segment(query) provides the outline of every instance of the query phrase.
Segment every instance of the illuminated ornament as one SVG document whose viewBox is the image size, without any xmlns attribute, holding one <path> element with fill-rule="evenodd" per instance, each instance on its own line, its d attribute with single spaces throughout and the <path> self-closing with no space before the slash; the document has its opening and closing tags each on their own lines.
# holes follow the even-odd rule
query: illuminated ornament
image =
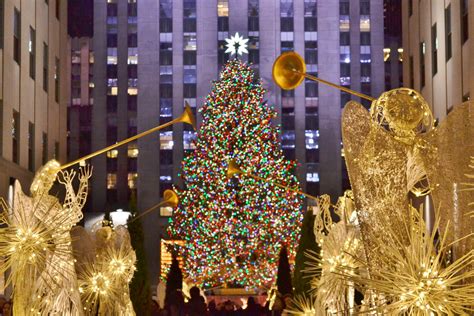
<svg viewBox="0 0 474 316">
<path fill-rule="evenodd" d="M 236 34 L 229 39 L 224 39 L 227 43 L 226 45 L 227 49 L 226 49 L 225 53 L 229 53 L 232 55 L 236 54 L 240 55 L 244 54 L 242 53 L 248 54 L 247 45 L 248 47 L 247 43 L 250 39 L 244 39 L 242 35 L 241 37 L 238 32 Z"/>
</svg>

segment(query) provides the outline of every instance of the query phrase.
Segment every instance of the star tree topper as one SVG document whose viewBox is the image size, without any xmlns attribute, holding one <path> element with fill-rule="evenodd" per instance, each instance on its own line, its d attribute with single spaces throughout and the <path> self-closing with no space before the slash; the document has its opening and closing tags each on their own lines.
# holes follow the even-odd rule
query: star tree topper
<svg viewBox="0 0 474 316">
<path fill-rule="evenodd" d="M 236 34 L 229 39 L 224 39 L 227 43 L 226 45 L 227 49 L 224 53 L 229 53 L 232 55 L 236 54 L 241 55 L 244 53 L 248 54 L 247 45 L 248 47 L 247 43 L 250 39 L 244 39 L 242 35 L 241 37 L 238 32 Z"/>
</svg>

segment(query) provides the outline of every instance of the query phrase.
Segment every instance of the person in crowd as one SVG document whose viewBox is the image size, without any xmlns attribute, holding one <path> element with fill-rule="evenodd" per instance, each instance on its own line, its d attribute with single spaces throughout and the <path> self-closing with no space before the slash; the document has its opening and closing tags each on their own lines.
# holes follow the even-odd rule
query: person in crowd
<svg viewBox="0 0 474 316">
<path fill-rule="evenodd" d="M 247 307 L 244 311 L 244 315 L 253 316 L 257 316 L 262 315 L 262 307 L 257 303 L 256 302 L 254 297 L 249 297 L 247 301 Z"/>
<path fill-rule="evenodd" d="M 2 316 L 12 316 L 12 305 L 11 301 L 6 302 L 3 306 L 2 311 Z"/>
<path fill-rule="evenodd" d="M 214 300 L 213 300 L 209 302 L 208 307 L 209 315 L 213 316 L 214 315 L 218 315 L 219 313 L 217 309 L 217 308 L 216 304 Z"/>
<path fill-rule="evenodd" d="M 186 309 L 187 315 L 192 316 L 201 316 L 206 315 L 207 311 L 207 307 L 204 298 L 200 295 L 200 291 L 198 287 L 194 286 L 190 289 L 190 299 L 186 306 Z"/>
</svg>

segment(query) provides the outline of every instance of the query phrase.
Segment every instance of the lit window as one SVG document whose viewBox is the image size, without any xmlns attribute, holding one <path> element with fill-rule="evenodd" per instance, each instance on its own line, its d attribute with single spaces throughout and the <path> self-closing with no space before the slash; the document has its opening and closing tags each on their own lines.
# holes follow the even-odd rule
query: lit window
<svg viewBox="0 0 474 316">
<path fill-rule="evenodd" d="M 172 216 L 173 210 L 173 208 L 171 207 L 160 207 L 160 216 L 168 217 Z"/>
<path fill-rule="evenodd" d="M 108 95 L 118 95 L 118 87 L 110 87 L 108 90 Z"/>
<path fill-rule="evenodd" d="M 340 15 L 340 32 L 349 31 L 350 27 L 350 20 L 349 15 Z"/>
<path fill-rule="evenodd" d="M 403 62 L 403 48 L 398 48 L 397 53 L 398 51 L 398 58 L 400 62 Z"/>
<path fill-rule="evenodd" d="M 118 150 L 114 149 L 113 150 L 107 151 L 107 158 L 117 158 L 118 154 Z"/>
<path fill-rule="evenodd" d="M 217 9 L 218 13 L 218 17 L 228 17 L 229 15 L 229 10 L 228 6 L 229 6 L 228 0 L 218 0 Z"/>
<path fill-rule="evenodd" d="M 295 132 L 293 131 L 283 131 L 281 139 L 282 139 L 282 148 L 287 149 L 294 149 L 295 147 Z"/>
<path fill-rule="evenodd" d="M 318 143 L 319 134 L 319 130 L 306 130 L 305 133 L 305 137 L 306 149 L 317 149 L 319 148 Z"/>
<path fill-rule="evenodd" d="M 160 149 L 163 150 L 172 150 L 173 148 L 174 143 L 173 142 L 173 132 L 171 131 L 165 131 L 160 133 Z"/>
<path fill-rule="evenodd" d="M 137 64 L 138 60 L 138 48 L 136 47 L 129 47 L 128 50 L 128 64 Z"/>
<path fill-rule="evenodd" d="M 189 51 L 195 51 L 197 46 L 196 45 L 196 33 L 184 33 L 183 40 L 184 41 L 183 46 L 184 50 Z"/>
<path fill-rule="evenodd" d="M 370 30 L 370 16 L 366 15 L 361 15 L 360 18 L 360 32 L 369 32 Z"/>
<path fill-rule="evenodd" d="M 117 174 L 113 173 L 108 173 L 107 176 L 107 189 L 116 189 L 117 181 Z"/>
<path fill-rule="evenodd" d="M 139 149 L 138 149 L 136 144 L 132 144 L 128 146 L 128 148 L 127 153 L 129 158 L 137 158 L 139 153 Z"/>
<path fill-rule="evenodd" d="M 131 189 L 135 189 L 137 186 L 136 187 L 138 175 L 137 173 L 128 173 L 128 187 Z"/>
<path fill-rule="evenodd" d="M 186 101 L 189 105 L 189 106 L 195 108 L 196 106 L 196 99 L 194 98 L 185 98 L 184 101 L 184 105 L 186 105 Z"/>
<path fill-rule="evenodd" d="M 108 87 L 117 87 L 118 83 L 118 79 L 116 78 L 108 78 L 107 83 Z"/>
<path fill-rule="evenodd" d="M 307 173 L 306 176 L 306 181 L 309 182 L 318 182 L 320 181 L 319 177 L 319 173 L 315 172 L 311 172 L 313 173 Z"/>
<path fill-rule="evenodd" d="M 317 41 L 317 32 L 306 32 L 304 33 L 305 35 L 305 41 Z"/>
<path fill-rule="evenodd" d="M 294 39 L 294 33 L 292 32 L 281 32 L 281 41 L 288 41 L 292 42 Z"/>
<path fill-rule="evenodd" d="M 117 63 L 117 48 L 115 47 L 108 47 L 107 50 L 107 64 L 112 65 L 116 65 Z"/>
<path fill-rule="evenodd" d="M 170 32 L 166 33 L 160 33 L 160 42 L 162 43 L 166 42 L 164 43 L 171 43 L 172 41 L 172 33 Z"/>
<path fill-rule="evenodd" d="M 161 175 L 160 177 L 160 181 L 166 182 L 169 183 L 172 181 L 172 176 L 168 175 Z"/>
<path fill-rule="evenodd" d="M 193 84 L 197 83 L 197 77 L 196 66 L 184 66 L 184 83 L 187 84 Z"/>
<path fill-rule="evenodd" d="M 340 77 L 340 81 L 341 85 L 345 86 L 349 86 L 351 83 L 351 78 L 350 76 L 346 76 L 344 77 Z"/>
<path fill-rule="evenodd" d="M 135 87 L 129 87 L 127 90 L 128 95 L 137 95 L 138 93 L 138 89 Z"/>
<path fill-rule="evenodd" d="M 128 87 L 137 87 L 138 85 L 138 78 L 129 78 L 128 81 Z"/>
<path fill-rule="evenodd" d="M 184 131 L 183 134 L 183 146 L 184 150 L 192 150 L 196 149 L 195 142 L 194 142 L 196 138 L 196 133 L 192 131 Z"/>
</svg>

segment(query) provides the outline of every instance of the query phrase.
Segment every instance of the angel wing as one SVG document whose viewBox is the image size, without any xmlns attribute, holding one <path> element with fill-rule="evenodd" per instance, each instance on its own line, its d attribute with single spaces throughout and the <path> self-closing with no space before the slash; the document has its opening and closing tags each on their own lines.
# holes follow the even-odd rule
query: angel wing
<svg viewBox="0 0 474 316">
<path fill-rule="evenodd" d="M 408 154 L 411 150 L 411 145 L 398 141 L 375 122 L 371 119 L 369 112 L 359 103 L 352 101 L 345 106 L 342 116 L 342 134 L 346 163 L 353 192 L 357 215 L 364 236 L 372 235 L 379 236 L 387 234 L 386 225 L 400 227 L 398 231 L 403 232 L 403 221 L 409 214 L 408 205 L 407 170 Z M 364 238 L 364 246 L 369 256 L 373 249 L 370 243 L 370 238 Z"/>
<path fill-rule="evenodd" d="M 425 147 L 422 156 L 432 191 L 432 196 L 435 209 L 440 211 L 442 231 L 449 223 L 449 231 L 448 240 L 453 241 L 474 233 L 474 218 L 469 215 L 469 203 L 474 202 L 474 191 L 464 190 L 463 182 L 467 182 L 466 174 L 469 174 L 470 156 L 474 155 L 474 102 L 467 102 L 454 107 L 454 109 L 438 127 L 423 137 L 426 142 L 435 148 L 434 154 L 427 152 Z M 458 258 L 474 248 L 474 238 L 470 237 L 463 240 L 453 246 L 455 258 Z"/>
</svg>

